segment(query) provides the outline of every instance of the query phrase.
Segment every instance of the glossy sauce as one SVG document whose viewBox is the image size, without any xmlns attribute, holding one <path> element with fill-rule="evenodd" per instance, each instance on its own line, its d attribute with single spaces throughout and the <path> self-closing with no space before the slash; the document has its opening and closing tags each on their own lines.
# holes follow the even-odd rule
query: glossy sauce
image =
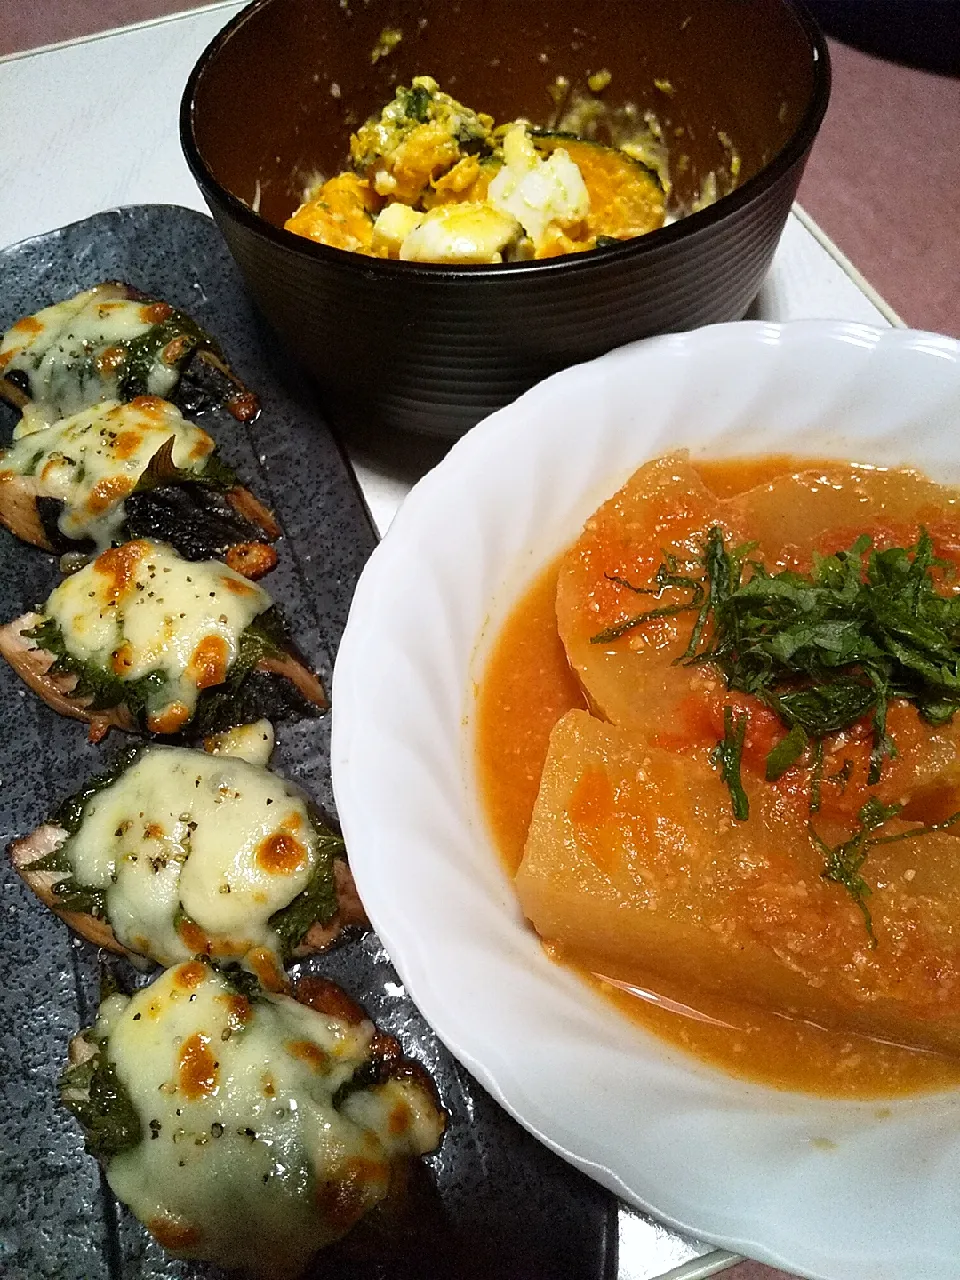
<svg viewBox="0 0 960 1280">
<path fill-rule="evenodd" d="M 499 851 L 512 875 L 516 873 L 522 858 L 526 835 L 537 794 L 550 734 L 558 719 L 571 708 L 587 706 L 578 680 L 569 667 L 557 630 L 555 608 L 556 586 L 560 563 L 559 559 L 536 579 L 507 619 L 490 658 L 477 697 L 478 766 L 486 812 Z"/>
<path fill-rule="evenodd" d="M 951 1088 L 960 1084 L 960 1063 L 940 1054 L 889 1044 L 851 1033 L 829 1030 L 764 1009 L 699 991 L 693 996 L 657 976 L 641 987 L 611 981 L 577 966 L 575 959 L 547 946 L 552 959 L 570 966 L 629 1017 L 673 1045 L 734 1074 L 781 1088 L 831 1096 L 870 1099 Z M 520 864 L 552 728 L 565 711 L 587 707 L 579 682 L 571 671 L 557 631 L 555 601 L 560 559 L 539 574 L 512 610 L 499 633 L 478 688 L 476 707 L 477 763 L 483 804 L 497 850 L 512 877 Z M 732 496 L 799 465 L 793 458 L 772 457 L 698 466 L 711 488 L 721 497 Z M 817 464 L 804 460 L 804 469 Z"/>
</svg>

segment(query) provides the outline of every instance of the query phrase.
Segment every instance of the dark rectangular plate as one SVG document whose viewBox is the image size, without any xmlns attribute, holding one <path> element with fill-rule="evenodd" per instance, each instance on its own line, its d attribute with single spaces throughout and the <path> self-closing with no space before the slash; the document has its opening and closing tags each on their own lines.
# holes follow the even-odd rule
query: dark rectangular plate
<svg viewBox="0 0 960 1280">
<path fill-rule="evenodd" d="M 224 414 L 203 419 L 242 481 L 274 509 L 284 529 L 278 568 L 265 583 L 288 615 L 297 643 L 327 683 L 357 577 L 376 539 L 352 472 L 317 409 L 310 389 L 291 368 L 253 310 L 219 234 L 208 217 L 174 206 L 143 206 L 110 211 L 0 251 L 0 332 L 22 316 L 106 279 L 120 279 L 188 311 L 218 339 L 239 375 L 260 395 L 264 410 L 256 424 L 241 426 Z M 320 1257 L 311 1275 L 349 1280 L 614 1280 L 617 1263 L 616 1200 L 537 1143 L 505 1114 L 441 1045 L 409 999 L 376 936 L 369 932 L 308 965 L 339 982 L 432 1073 L 450 1117 L 448 1131 L 395 1221 L 380 1232 L 360 1231 Z M 75 938 L 31 895 L 3 857 L 0 869 L 0 1160 L 5 1182 L 0 1212 L 0 1274 L 7 1280 L 152 1280 L 221 1275 L 214 1268 L 172 1260 L 110 1194 L 71 1117 L 57 1103 L 57 1083 L 70 1036 L 93 1019 L 102 957 L 92 945 Z M 117 734 L 98 748 L 87 743 L 85 727 L 53 714 L 0 661 L 0 846 L 31 829 L 118 749 Z M 57 580 L 56 560 L 0 531 L 0 621 L 11 619 L 43 600 Z M 328 717 L 280 728 L 274 764 L 331 809 Z"/>
</svg>

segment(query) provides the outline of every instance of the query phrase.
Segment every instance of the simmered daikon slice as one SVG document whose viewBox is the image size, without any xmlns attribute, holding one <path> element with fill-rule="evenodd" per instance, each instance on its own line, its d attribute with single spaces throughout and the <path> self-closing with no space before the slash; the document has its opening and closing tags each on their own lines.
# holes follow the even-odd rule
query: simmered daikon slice
<svg viewBox="0 0 960 1280">
<path fill-rule="evenodd" d="M 841 885 L 824 878 L 825 853 L 809 830 L 807 810 L 760 783 L 750 788 L 751 820 L 733 822 L 726 787 L 711 766 L 642 745 L 581 711 L 571 711 L 556 725 L 516 886 L 523 909 L 543 939 L 594 971 L 641 987 L 656 979 L 675 980 L 687 991 L 707 990 L 842 1030 L 865 1032 L 900 1043 L 960 1053 L 960 944 L 955 933 L 960 905 L 960 837 L 943 832 L 873 846 L 863 867 L 876 946 L 857 904 Z M 817 834 L 832 847 L 852 835 L 848 824 L 817 819 Z M 898 836 L 915 825 L 895 818 L 877 833 Z"/>
</svg>

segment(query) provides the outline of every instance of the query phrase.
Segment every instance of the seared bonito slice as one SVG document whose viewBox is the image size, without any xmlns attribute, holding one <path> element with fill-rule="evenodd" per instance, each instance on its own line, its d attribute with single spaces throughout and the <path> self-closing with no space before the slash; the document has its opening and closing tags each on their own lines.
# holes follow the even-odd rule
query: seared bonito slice
<svg viewBox="0 0 960 1280">
<path fill-rule="evenodd" d="M 86 939 L 120 954 L 141 956 L 167 966 L 201 954 L 248 964 L 272 990 L 286 986 L 281 965 L 292 957 L 326 948 L 345 925 L 363 920 L 341 842 L 303 791 L 268 769 L 234 756 L 181 747 L 153 745 L 125 752 L 110 771 L 90 781 L 32 833 L 10 846 L 12 864 L 40 899 Z"/>
<path fill-rule="evenodd" d="M 109 281 L 19 319 L 0 339 L 0 394 L 24 414 L 23 427 L 49 424 L 106 399 L 128 401 L 143 395 L 177 399 L 179 406 L 191 415 L 221 406 L 240 421 L 249 421 L 259 413 L 259 402 L 227 365 L 217 343 L 189 315 L 122 282 Z"/>
<path fill-rule="evenodd" d="M 153 396 L 141 396 L 130 402 L 105 401 L 52 424 L 21 432 L 7 449 L 0 451 L 0 522 L 22 540 L 57 553 L 83 543 L 101 550 L 136 533 L 156 531 L 191 560 L 224 554 L 234 567 L 258 565 L 261 573 L 276 562 L 276 553 L 261 541 L 278 537 L 280 530 L 269 511 L 237 483 L 235 474 L 221 459 L 209 434 L 183 417 L 175 405 Z M 192 520 L 184 518 L 185 505 L 195 514 Z M 257 556 L 249 554 L 254 543 L 260 547 Z M 189 496 L 170 491 L 190 489 Z"/>
<path fill-rule="evenodd" d="M 92 738 L 100 738 L 111 726 L 160 734 L 190 732 L 199 736 L 236 724 L 312 714 L 327 705 L 321 683 L 291 648 L 285 627 L 267 591 L 218 561 L 189 562 L 166 544 L 140 539 L 109 549 L 61 582 L 40 608 L 0 628 L 0 653 L 48 704 L 62 714 L 90 722 Z"/>
<path fill-rule="evenodd" d="M 272 1278 L 297 1276 L 319 1248 L 338 1240 L 387 1195 L 395 1170 L 438 1146 L 445 1118 L 426 1072 L 402 1058 L 398 1042 L 380 1033 L 350 997 L 325 979 L 305 978 L 297 987 L 295 998 L 263 991 L 246 975 L 194 960 L 170 969 L 133 996 L 111 995 L 101 1005 L 96 1024 L 74 1040 L 60 1095 L 85 1131 L 87 1149 L 101 1161 L 110 1187 L 169 1252 Z"/>
</svg>

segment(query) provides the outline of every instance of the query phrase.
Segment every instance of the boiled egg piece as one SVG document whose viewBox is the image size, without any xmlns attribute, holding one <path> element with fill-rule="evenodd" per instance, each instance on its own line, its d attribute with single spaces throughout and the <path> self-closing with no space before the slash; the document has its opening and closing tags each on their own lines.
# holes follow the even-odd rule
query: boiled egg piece
<svg viewBox="0 0 960 1280">
<path fill-rule="evenodd" d="M 504 164 L 489 186 L 488 201 L 496 209 L 517 219 L 538 250 L 543 245 L 548 229 L 553 225 L 564 228 L 581 221 L 587 216 L 590 206 L 589 192 L 578 167 L 563 148 L 556 148 L 545 161 L 539 156 L 522 123 L 509 128 L 503 139 Z"/>
<path fill-rule="evenodd" d="M 437 206 L 429 211 L 403 241 L 399 255 L 402 260 L 422 262 L 474 264 L 502 262 L 504 250 L 522 239 L 523 229 L 519 221 L 509 213 L 495 208 L 488 203 L 464 202 Z"/>
<path fill-rule="evenodd" d="M 398 202 L 386 206 L 375 218 L 373 228 L 372 249 L 377 253 L 384 253 L 388 256 L 397 257 L 407 236 L 420 225 L 426 215 Z"/>
</svg>

